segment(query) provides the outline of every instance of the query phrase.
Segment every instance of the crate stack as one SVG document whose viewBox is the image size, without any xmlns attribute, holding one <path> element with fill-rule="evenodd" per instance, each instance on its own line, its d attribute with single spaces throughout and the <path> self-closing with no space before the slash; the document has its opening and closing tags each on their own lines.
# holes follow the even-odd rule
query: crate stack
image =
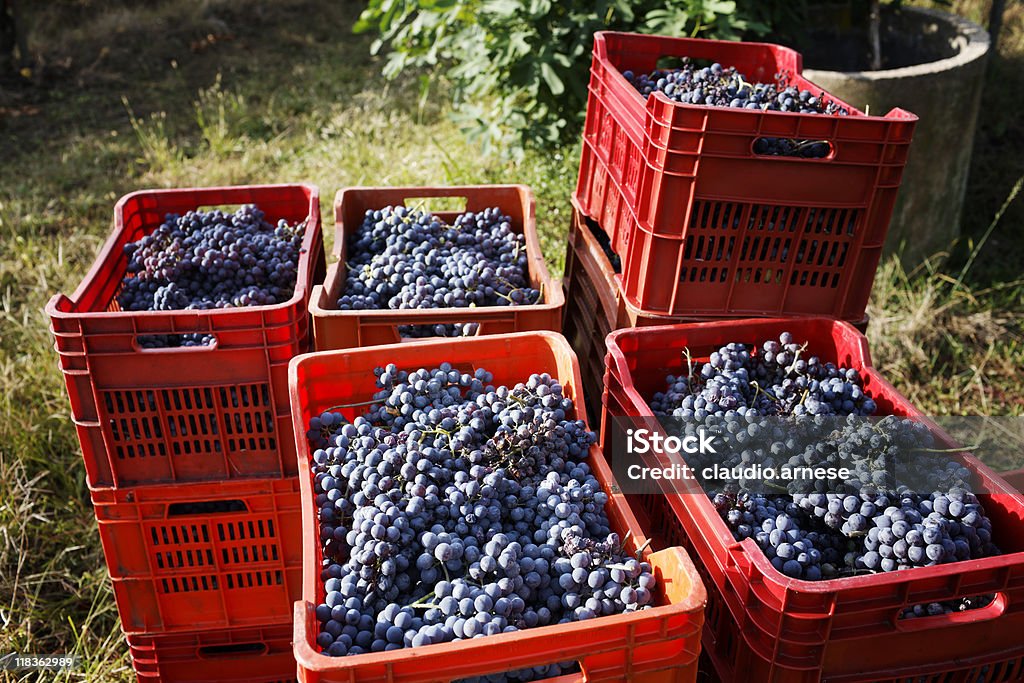
<svg viewBox="0 0 1024 683">
<path fill-rule="evenodd" d="M 804 114 L 680 104 L 657 91 L 644 98 L 623 75 L 650 73 L 666 58 L 687 58 L 733 66 L 753 82 L 769 82 L 782 73 L 796 88 L 822 92 L 801 77 L 801 55 L 781 46 L 605 32 L 595 36 L 583 145 L 566 261 L 564 332 L 580 356 L 589 410 L 602 412 L 601 443 L 607 460 L 624 445 L 624 429 L 658 428 L 648 398 L 665 388 L 665 376 L 687 374 L 686 361 L 702 362 L 726 343 L 758 344 L 787 330 L 824 361 L 857 369 L 880 415 L 907 416 L 927 423 L 980 484 L 985 510 L 1001 533 L 1002 555 L 979 560 L 812 582 L 788 578 L 775 568 L 751 538 L 739 543 L 697 482 L 678 482 L 626 497 L 654 548 L 682 546 L 695 562 L 708 594 L 702 643 L 702 672 L 708 681 L 791 683 L 901 681 L 1004 681 L 1024 679 L 1024 645 L 1017 634 L 1024 628 L 1024 547 L 1014 530 L 1024 518 L 1024 501 L 1013 487 L 968 453 L 963 452 L 874 369 L 861 326 L 917 119 L 901 109 L 871 117 L 824 93 L 849 111 L 847 116 Z M 807 140 L 829 145 L 822 159 L 758 155 L 760 138 Z M 986 607 L 920 619 L 901 619 L 909 606 L 994 594 Z"/>
<path fill-rule="evenodd" d="M 866 324 L 865 309 L 907 157 L 916 116 L 897 108 L 883 116 L 868 116 L 835 98 L 830 98 L 850 111 L 848 116 L 791 113 L 680 104 L 655 91 L 646 100 L 627 80 L 623 72 L 644 73 L 657 68 L 660 59 L 686 57 L 735 67 L 754 82 L 771 81 L 776 74 L 787 74 L 791 86 L 821 91 L 800 76 L 803 61 L 796 51 L 776 45 L 601 32 L 595 35 L 583 144 L 564 282 L 566 293 L 565 332 L 581 357 L 603 357 L 605 335 L 616 328 L 750 316 L 827 316 L 861 325 Z M 753 149 L 762 137 L 825 141 L 831 151 L 822 159 L 759 155 Z M 595 369 L 583 376 L 590 395 L 599 395 L 601 380 Z"/>
<path fill-rule="evenodd" d="M 317 188 L 309 184 L 140 191 L 123 197 L 115 206 L 113 231 L 91 270 L 72 296 L 56 295 L 46 307 L 79 438 L 113 592 L 135 670 L 140 681 L 242 681 L 273 683 L 295 680 L 295 664 L 291 646 L 291 607 L 301 593 L 302 546 L 298 472 L 288 396 L 287 369 L 291 358 L 310 349 L 309 294 L 325 267 Z M 248 308 L 132 312 L 120 310 L 117 297 L 128 268 L 124 246 L 153 232 L 169 214 L 255 203 L 273 223 L 305 224 L 295 291 L 285 303 Z M 146 336 L 196 334 L 213 336 L 212 345 L 150 349 Z"/>
<path fill-rule="evenodd" d="M 643 683 L 691 683 L 696 678 L 706 596 L 691 559 L 677 547 L 650 553 L 643 533 L 622 496 L 614 492 L 610 471 L 595 444 L 587 461 L 611 498 L 606 508 L 612 525 L 627 541 L 629 549 L 644 555 L 658 578 L 657 607 L 636 613 L 604 617 L 592 622 L 553 625 L 490 637 L 339 658 L 325 655 L 317 641 L 321 628 L 315 608 L 326 600 L 321 573 L 323 554 L 311 461 L 312 454 L 305 431 L 310 419 L 329 409 L 339 410 L 352 421 L 377 391 L 373 369 L 391 362 L 404 369 L 437 367 L 446 362 L 467 373 L 483 367 L 494 375 L 494 383 L 510 386 L 527 381 L 531 374 L 546 372 L 557 378 L 576 405 L 576 419 L 588 421 L 577 360 L 565 339 L 559 336 L 564 297 L 549 275 L 538 240 L 533 192 L 523 184 L 437 187 L 355 187 L 339 190 L 334 203 L 335 233 L 333 258 L 322 284 L 313 288 L 310 304 L 316 352 L 294 359 L 290 371 L 291 405 L 303 500 L 303 594 L 295 606 L 293 644 L 300 682 L 309 683 L 400 681 L 411 683 L 441 683 L 575 660 L 580 672 L 548 680 L 552 683 L 633 680 Z M 339 310 L 338 301 L 345 291 L 350 245 L 368 213 L 396 206 L 426 209 L 449 224 L 460 214 L 498 207 L 509 218 L 511 231 L 524 236 L 529 285 L 541 293 L 540 302 L 531 305 L 425 309 Z M 411 326 L 462 325 L 476 324 L 471 337 L 455 339 L 413 338 L 405 336 Z"/>
</svg>

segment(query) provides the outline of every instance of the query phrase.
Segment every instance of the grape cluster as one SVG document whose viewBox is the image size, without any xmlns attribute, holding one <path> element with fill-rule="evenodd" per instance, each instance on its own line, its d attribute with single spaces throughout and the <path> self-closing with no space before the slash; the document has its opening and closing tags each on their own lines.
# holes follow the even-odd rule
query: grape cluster
<svg viewBox="0 0 1024 683">
<path fill-rule="evenodd" d="M 767 496 L 728 488 L 712 495 L 712 501 L 737 540 L 752 538 L 778 571 L 790 577 L 812 581 L 866 573 L 887 572 L 992 556 L 1000 553 L 992 541 L 992 527 L 975 495 L 960 489 L 921 495 L 903 487 L 890 499 L 884 492 L 864 491 L 858 495 L 811 494 L 807 496 Z"/>
<path fill-rule="evenodd" d="M 808 90 L 802 91 L 788 84 L 785 75 L 779 74 L 772 83 L 751 83 L 733 67 L 726 68 L 717 63 L 699 69 L 689 58 L 683 57 L 680 69 L 656 69 L 649 73 L 636 74 L 628 70 L 623 72 L 624 77 L 645 97 L 656 91 L 661 91 L 670 99 L 680 103 L 768 111 L 794 112 L 812 114 L 847 115 L 849 112 L 835 103 L 826 99 L 823 92 L 816 96 Z"/>
<path fill-rule="evenodd" d="M 367 211 L 364 220 L 349 244 L 345 287 L 337 303 L 339 310 L 468 308 L 483 306 L 511 306 L 536 304 L 542 293 L 530 287 L 524 235 L 513 232 L 510 218 L 497 208 L 460 214 L 450 226 L 431 212 L 399 206 Z M 402 326 L 400 332 L 406 337 L 469 336 L 477 333 L 477 323 Z"/>
<path fill-rule="evenodd" d="M 220 211 L 190 211 L 182 215 L 168 214 L 163 223 L 150 234 L 124 246 L 128 269 L 117 297 L 121 310 L 136 311 L 203 310 L 232 307 L 270 305 L 288 300 L 294 292 L 305 222 L 290 226 L 283 219 L 275 226 L 266 221 L 263 212 L 254 205 L 244 205 L 233 214 Z M 199 334 L 140 336 L 140 345 L 152 348 L 207 345 L 212 343 L 212 336 Z"/>
<path fill-rule="evenodd" d="M 944 455 L 931 430 L 919 421 L 893 416 L 868 420 L 878 407 L 864 392 L 861 377 L 855 370 L 821 362 L 785 333 L 752 350 L 733 342 L 712 353 L 706 363 L 694 363 L 687 358 L 687 374 L 666 377 L 667 391 L 654 394 L 650 404 L 656 416 L 680 419 L 687 434 L 702 428 L 712 431 L 723 446 L 716 455 L 687 454 L 687 462 L 698 471 L 715 463 L 727 468 L 756 466 L 794 473 L 785 486 L 735 477 L 701 478 L 702 485 L 737 540 L 752 538 L 779 572 L 796 579 L 817 580 L 864 573 L 885 572 L 999 555 L 992 538 L 992 525 L 972 487 L 972 473 L 960 463 Z M 807 467 L 846 468 L 850 476 L 840 479 L 797 480 L 796 471 Z"/>
<path fill-rule="evenodd" d="M 846 116 L 850 112 L 835 102 L 827 99 L 822 91 L 817 94 L 789 85 L 786 77 L 779 73 L 772 83 L 751 83 L 733 67 L 726 68 L 717 63 L 700 69 L 687 58 L 683 58 L 683 65 L 677 69 L 657 69 L 649 73 L 636 74 L 629 70 L 622 72 L 626 79 L 645 97 L 656 91 L 662 92 L 671 100 L 685 104 L 735 108 L 763 111 L 773 111 Z M 759 138 L 755 143 L 754 153 L 766 155 L 793 156 L 808 158 L 823 158 L 831 152 L 827 142 L 811 140 L 795 140 L 784 138 Z"/>
<path fill-rule="evenodd" d="M 513 387 L 491 385 L 493 377 L 483 369 L 464 374 L 446 363 L 433 370 L 402 371 L 392 364 L 376 370 L 377 392 L 367 413 L 348 423 L 340 413 L 329 411 L 310 419 L 309 429 L 323 556 L 324 601 L 315 608 L 321 629 L 316 642 L 326 655 L 341 656 L 422 646 L 644 609 L 652 605 L 655 580 L 649 565 L 623 551 L 625 541 L 610 529 L 605 509 L 608 498 L 586 462 L 595 435 L 571 417 L 573 406 L 556 380 L 543 373 Z M 508 672 L 503 680 L 522 681 L 562 674 L 570 664 Z"/>
<path fill-rule="evenodd" d="M 806 353 L 806 344 L 795 343 L 791 334 L 784 331 L 778 340 L 765 341 L 756 355 L 743 344 L 731 343 L 712 353 L 706 363 L 689 362 L 687 375 L 667 376 L 667 391 L 656 393 L 649 404 L 656 414 L 703 422 L 709 416 L 724 417 L 731 411 L 740 416 L 760 416 L 872 415 L 876 409 L 874 401 L 865 394 L 859 373 L 853 368 L 841 368 Z"/>
<path fill-rule="evenodd" d="M 896 570 L 992 556 L 1000 553 L 992 541 L 992 526 L 976 496 L 960 487 L 924 495 L 901 485 L 896 491 L 878 490 L 870 486 L 855 494 L 813 494 L 797 497 L 797 504 L 809 521 L 815 521 L 851 540 L 844 564 L 851 569 L 871 572 Z"/>
<path fill-rule="evenodd" d="M 835 535 L 807 529 L 800 524 L 803 516 L 793 501 L 781 496 L 773 497 L 748 493 L 733 486 L 727 486 L 724 491 L 712 495 L 712 502 L 737 539 L 753 538 L 777 571 L 791 577 L 812 580 L 834 578 L 843 564 L 842 542 Z"/>
</svg>

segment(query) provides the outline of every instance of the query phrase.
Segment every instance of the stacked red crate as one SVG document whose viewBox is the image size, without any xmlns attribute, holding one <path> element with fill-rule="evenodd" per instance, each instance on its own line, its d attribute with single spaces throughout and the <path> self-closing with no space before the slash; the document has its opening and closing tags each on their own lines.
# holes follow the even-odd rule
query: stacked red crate
<svg viewBox="0 0 1024 683">
<path fill-rule="evenodd" d="M 300 594 L 301 547 L 297 469 L 287 390 L 287 362 L 312 346 L 308 302 L 313 284 L 323 276 L 325 263 L 317 188 L 306 184 L 137 191 L 122 198 L 115 207 L 113 230 L 92 268 L 72 296 L 57 295 L 46 305 L 61 369 L 64 375 L 117 606 L 139 680 L 192 681 L 219 680 L 294 680 L 295 667 L 287 642 L 292 603 Z M 119 309 L 117 297 L 128 268 L 124 247 L 153 232 L 170 213 L 255 203 L 270 221 L 304 226 L 296 285 L 289 299 L 273 305 L 224 309 L 131 312 Z M 146 336 L 197 334 L 213 337 L 209 346 L 147 349 Z"/>
</svg>

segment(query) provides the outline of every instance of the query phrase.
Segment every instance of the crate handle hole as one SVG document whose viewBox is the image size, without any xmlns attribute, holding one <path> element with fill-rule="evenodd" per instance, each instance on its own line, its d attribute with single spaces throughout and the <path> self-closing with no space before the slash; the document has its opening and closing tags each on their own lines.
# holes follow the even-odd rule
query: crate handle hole
<svg viewBox="0 0 1024 683">
<path fill-rule="evenodd" d="M 715 63 L 715 60 L 689 57 L 684 55 L 664 54 L 659 57 L 655 64 L 655 69 L 660 70 L 674 70 L 681 69 L 684 65 L 688 63 L 698 68 L 708 67 Z M 727 69 L 732 65 L 723 63 L 722 66 Z"/>
<path fill-rule="evenodd" d="M 834 158 L 836 151 L 834 144 L 828 140 L 812 139 L 800 139 L 781 137 L 757 137 L 752 144 L 752 153 L 758 156 L 816 161 L 828 160 Z"/>
<path fill-rule="evenodd" d="M 597 241 L 602 251 L 606 257 L 609 265 L 616 274 L 621 273 L 621 258 L 612 248 L 610 237 L 600 226 L 597 222 L 589 218 L 584 217 L 585 227 Z"/>
<path fill-rule="evenodd" d="M 200 205 L 191 210 L 197 213 L 207 213 L 218 210 L 226 214 L 232 214 L 239 208 L 245 205 L 247 203 L 237 203 L 232 204 Z M 256 203 L 257 208 L 262 208 Z M 247 204 L 251 204 L 254 202 L 250 202 Z"/>
<path fill-rule="evenodd" d="M 1007 610 L 1008 600 L 1004 593 L 998 593 L 967 596 L 950 601 L 938 601 L 928 602 L 902 609 L 897 618 L 897 626 L 903 630 L 919 630 L 933 628 L 938 626 L 991 620 L 999 617 Z M 981 605 L 977 607 L 962 607 L 962 600 L 981 601 Z M 915 607 L 920 607 L 923 614 L 919 616 L 908 615 L 907 610 L 911 610 Z M 933 609 L 932 605 L 939 605 Z"/>
<path fill-rule="evenodd" d="M 243 500 L 234 499 L 234 500 L 200 501 L 173 503 L 168 506 L 168 517 L 222 514 L 229 514 L 247 512 L 248 508 Z"/>
<path fill-rule="evenodd" d="M 415 210 L 424 210 L 432 213 L 447 212 L 454 212 L 460 214 L 467 212 L 469 200 L 466 196 L 454 195 L 456 196 L 427 196 L 423 197 L 411 196 L 404 198 L 404 204 L 407 208 Z"/>
<path fill-rule="evenodd" d="M 480 329 L 480 323 L 473 322 L 425 324 L 413 325 L 402 325 L 396 326 L 399 336 L 404 342 L 423 338 L 460 338 L 478 336 Z"/>
<path fill-rule="evenodd" d="M 213 334 L 202 332 L 194 333 L 158 334 L 144 334 L 136 335 L 132 343 L 135 351 L 144 353 L 161 352 L 173 352 L 194 353 L 217 350 L 218 346 L 218 338 Z"/>
<path fill-rule="evenodd" d="M 203 646 L 199 648 L 199 654 L 200 658 L 223 658 L 241 656 L 264 655 L 268 653 L 269 649 L 265 643 L 259 642 L 254 643 L 249 643 L 207 646 Z"/>
</svg>

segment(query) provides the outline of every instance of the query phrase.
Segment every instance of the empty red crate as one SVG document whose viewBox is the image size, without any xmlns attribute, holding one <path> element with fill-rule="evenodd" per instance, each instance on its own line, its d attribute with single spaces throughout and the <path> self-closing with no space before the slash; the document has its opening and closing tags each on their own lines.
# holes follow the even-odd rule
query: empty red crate
<svg viewBox="0 0 1024 683">
<path fill-rule="evenodd" d="M 616 277 L 616 269 L 606 251 L 607 238 L 596 222 L 585 217 L 573 199 L 573 215 L 568 237 L 564 276 L 562 282 L 565 299 L 562 330 L 579 359 L 584 395 L 588 413 L 596 426 L 601 418 L 601 399 L 604 371 L 605 337 L 612 331 L 625 327 L 638 327 L 669 324 L 683 321 L 677 318 L 644 314 L 623 298 Z"/>
<path fill-rule="evenodd" d="M 325 268 L 317 188 L 306 184 L 142 191 L 123 196 L 114 209 L 114 229 L 88 274 L 72 296 L 55 295 L 46 307 L 69 397 L 90 484 L 97 487 L 274 476 L 294 476 L 296 468 L 287 402 L 286 367 L 291 357 L 310 348 L 308 302 L 311 286 Z M 166 214 L 251 203 L 260 206 L 269 221 L 307 222 L 294 295 L 287 301 L 275 305 L 226 309 L 130 312 L 120 310 L 116 298 L 128 265 L 123 246 L 150 233 L 162 223 Z M 213 346 L 166 349 L 142 349 L 139 336 L 206 333 L 215 337 Z"/>
<path fill-rule="evenodd" d="M 91 494 L 107 565 L 124 632 L 131 634 L 149 634 L 289 623 L 292 602 L 300 595 L 301 567 L 301 521 L 298 480 L 294 477 L 286 479 L 152 486 L 123 489 L 91 489 Z"/>
<path fill-rule="evenodd" d="M 315 345 L 318 350 L 338 349 L 397 343 L 403 341 L 399 326 L 476 323 L 480 326 L 476 335 L 483 335 L 538 330 L 559 330 L 563 300 L 562 290 L 554 285 L 546 267 L 537 236 L 534 198 L 530 189 L 522 185 L 484 185 L 478 186 L 364 188 L 346 188 L 338 192 L 334 206 L 336 226 L 334 252 L 337 261 L 328 268 L 324 284 L 314 288 L 310 308 L 313 320 Z M 534 305 L 431 309 L 342 311 L 337 309 L 337 301 L 344 292 L 347 271 L 346 252 L 349 240 L 362 224 L 366 211 L 401 205 L 413 207 L 425 200 L 439 198 L 462 198 L 464 208 L 458 211 L 446 210 L 433 212 L 449 222 L 465 211 L 478 211 L 497 206 L 511 218 L 513 231 L 525 235 L 530 286 L 541 291 L 541 303 Z"/>
<path fill-rule="evenodd" d="M 656 92 L 646 99 L 623 77 L 623 71 L 648 72 L 665 56 L 712 60 L 737 68 L 753 80 L 771 80 L 776 73 L 787 73 L 793 85 L 820 93 L 820 89 L 802 78 L 800 54 L 776 45 L 599 32 L 595 37 L 583 148 L 576 196 L 585 214 L 599 221 L 611 236 L 613 248 L 623 258 L 623 295 L 643 312 L 676 316 L 823 315 L 859 322 L 864 312 L 907 156 L 916 116 L 896 108 L 884 117 L 865 115 L 850 106 L 850 116 L 786 113 L 679 104 Z M 760 156 L 753 152 L 754 142 L 765 136 L 828 141 L 832 152 L 824 159 Z"/>
<path fill-rule="evenodd" d="M 225 682 L 248 683 L 295 683 L 296 667 L 291 645 L 291 623 L 277 626 L 193 632 L 165 635 L 127 635 L 127 642 L 133 665 L 139 683 L 212 683 Z"/>
<path fill-rule="evenodd" d="M 635 496 L 630 500 L 657 547 L 681 545 L 689 550 L 707 586 L 709 598 L 703 644 L 723 680 L 864 682 L 882 679 L 1004 681 L 1001 671 L 1021 671 L 1024 645 L 1019 636 L 1024 624 L 1024 540 L 1020 530 L 1024 503 L 999 477 L 969 454 L 957 454 L 983 484 L 980 498 L 993 522 L 995 539 L 1005 556 L 895 572 L 813 582 L 790 579 L 777 572 L 752 540 L 736 541 L 696 482 L 691 482 L 693 494 Z M 666 374 L 683 372 L 684 348 L 698 361 L 728 342 L 755 344 L 787 330 L 822 359 L 859 369 L 867 392 L 875 399 L 881 413 L 925 418 L 872 368 L 865 338 L 848 324 L 826 319 L 785 320 L 757 319 L 621 330 L 608 337 L 608 370 L 606 375 L 604 441 L 607 448 L 613 416 L 628 416 L 630 424 L 653 419 L 647 398 L 663 388 Z M 990 606 L 957 614 L 907 620 L 898 619 L 904 608 L 918 604 L 986 594 L 998 596 Z M 943 678 L 939 672 L 974 666 L 975 678 Z"/>
<path fill-rule="evenodd" d="M 407 683 L 436 683 L 566 660 L 579 660 L 586 681 L 693 681 L 696 674 L 705 593 L 686 554 L 672 547 L 648 556 L 658 578 L 659 607 L 645 611 L 418 648 L 340 658 L 323 656 L 314 642 L 319 630 L 314 611 L 323 594 L 319 534 L 308 460 L 310 456 L 304 437 L 297 437 L 301 474 L 304 553 L 303 599 L 296 604 L 294 644 L 301 682 Z M 568 397 L 576 401 L 578 419 L 586 420 L 586 410 L 580 402 L 580 377 L 576 358 L 563 337 L 548 331 L 452 340 L 438 340 L 354 350 L 308 354 L 293 360 L 290 370 L 293 415 L 296 434 L 304 434 L 309 418 L 330 407 L 366 401 L 377 391 L 373 368 L 391 362 L 402 368 L 434 367 L 446 361 L 469 373 L 482 367 L 494 374 L 494 384 L 512 384 L 526 380 L 530 374 L 546 372 L 559 379 Z M 595 445 L 588 462 L 611 496 L 607 508 L 612 525 L 636 548 L 642 547 L 646 539 L 621 494 L 617 493 L 607 464 Z M 344 411 L 351 420 L 356 415 L 353 408 Z"/>
</svg>

